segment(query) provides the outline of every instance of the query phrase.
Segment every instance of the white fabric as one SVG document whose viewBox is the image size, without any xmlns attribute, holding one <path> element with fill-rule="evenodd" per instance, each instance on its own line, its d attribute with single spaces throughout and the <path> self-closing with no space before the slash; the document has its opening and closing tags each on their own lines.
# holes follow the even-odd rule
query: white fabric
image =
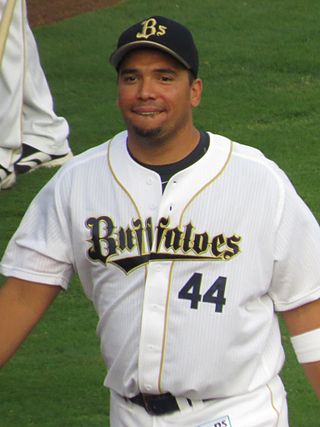
<svg viewBox="0 0 320 427">
<path fill-rule="evenodd" d="M 309 331 L 302 334 L 291 337 L 291 341 L 299 362 L 302 363 L 308 363 L 313 362 L 320 361 L 320 328 L 313 330 Z"/>
<path fill-rule="evenodd" d="M 53 110 L 53 102 L 51 93 L 41 65 L 35 39 L 27 21 L 25 0 L 17 0 L 4 49 L 4 53 L 0 68 L 0 127 L 1 131 L 0 146 L 0 164 L 11 170 L 13 163 L 19 156 L 23 142 L 50 154 L 61 155 L 70 151 L 68 140 L 69 128 L 66 120 L 62 117 L 58 117 Z M 7 0 L 0 0 L 0 26 L 2 15 L 6 7 Z"/>
<path fill-rule="evenodd" d="M 111 397 L 111 410 L 110 423 L 112 427 L 228 427 L 289 427 L 288 420 L 286 398 L 286 394 L 280 379 L 276 377 L 267 384 L 250 393 L 224 399 L 220 399 L 204 402 L 199 402 L 199 406 L 194 402 L 193 406 L 181 411 L 168 415 L 151 417 L 143 408 L 125 400 L 113 393 Z"/>
<path fill-rule="evenodd" d="M 163 196 L 159 175 L 135 162 L 127 152 L 125 131 L 109 142 L 81 154 L 64 166 L 33 201 L 19 229 L 11 241 L 1 264 L 1 273 L 39 282 L 67 287 L 73 273 L 78 273 L 86 294 L 93 302 L 99 317 L 97 330 L 101 340 L 101 349 L 108 368 L 105 384 L 120 395 L 132 397 L 140 390 L 147 393 L 169 392 L 196 400 L 227 397 L 250 392 L 269 382 L 281 369 L 284 357 L 279 328 L 274 310 L 286 310 L 320 298 L 319 247 L 320 236 L 319 225 L 281 170 L 258 151 L 230 141 L 223 137 L 211 134 L 209 151 L 195 164 L 171 177 Z M 185 285 L 190 283 L 189 294 L 202 297 L 192 306 Z"/>
</svg>

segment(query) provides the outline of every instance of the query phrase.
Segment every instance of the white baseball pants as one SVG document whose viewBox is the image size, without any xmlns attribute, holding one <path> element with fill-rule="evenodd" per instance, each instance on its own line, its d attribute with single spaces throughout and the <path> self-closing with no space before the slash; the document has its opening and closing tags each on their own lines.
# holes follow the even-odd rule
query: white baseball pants
<svg viewBox="0 0 320 427">
<path fill-rule="evenodd" d="M 27 20 L 25 0 L 0 0 L 0 31 L 5 37 L 0 38 L 0 85 L 0 128 L 1 132 L 0 141 L 0 163 L 8 169 L 12 169 L 12 164 L 19 156 L 22 142 L 26 143 L 49 154 L 61 155 L 70 152 L 68 141 L 69 128 L 65 119 L 56 115 L 53 109 L 53 99 L 47 81 L 40 63 L 36 42 Z M 9 21 L 3 18 L 10 15 L 5 12 L 8 7 L 12 3 L 13 10 Z"/>
<path fill-rule="evenodd" d="M 114 393 L 111 394 L 111 402 L 110 427 L 117 427 L 232 427 L 289 427 L 288 421 L 286 395 L 283 385 L 279 377 L 276 377 L 268 384 L 253 392 L 238 396 L 225 399 L 220 399 L 204 402 L 193 402 L 193 407 L 164 416 L 151 416 L 141 407 L 133 403 L 127 401 Z"/>
</svg>

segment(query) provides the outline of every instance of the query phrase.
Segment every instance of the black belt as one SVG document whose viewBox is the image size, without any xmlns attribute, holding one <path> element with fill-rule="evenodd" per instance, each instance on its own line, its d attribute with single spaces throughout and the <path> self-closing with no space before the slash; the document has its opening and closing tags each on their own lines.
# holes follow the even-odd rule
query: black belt
<svg viewBox="0 0 320 427">
<path fill-rule="evenodd" d="M 177 401 L 175 397 L 169 393 L 162 394 L 158 395 L 152 395 L 144 394 L 140 393 L 132 398 L 128 398 L 128 400 L 142 407 L 151 415 L 162 415 L 171 413 L 180 410 Z M 186 399 L 189 405 L 192 406 L 192 403 L 190 399 Z"/>
</svg>

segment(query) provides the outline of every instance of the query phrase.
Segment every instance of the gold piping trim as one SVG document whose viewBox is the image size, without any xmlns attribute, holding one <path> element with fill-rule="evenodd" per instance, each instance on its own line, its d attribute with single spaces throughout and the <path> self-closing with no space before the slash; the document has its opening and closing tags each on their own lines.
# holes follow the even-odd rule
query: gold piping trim
<svg viewBox="0 0 320 427">
<path fill-rule="evenodd" d="M 175 261 L 173 261 L 171 266 L 170 273 L 169 284 L 167 293 L 165 315 L 164 334 L 163 338 L 161 358 L 161 363 L 159 373 L 158 388 L 161 393 L 161 387 L 163 371 L 164 368 L 165 350 L 167 338 L 167 332 L 169 312 L 169 298 L 171 289 L 173 266 L 174 268 Z M 234 147 L 233 141 L 229 141 L 231 142 L 228 156 L 224 164 L 218 173 L 195 194 L 186 205 L 182 212 L 180 221 L 179 226 L 183 225 L 182 224 L 183 216 L 187 208 L 199 194 L 203 191 L 217 179 L 220 177 L 225 170 L 231 158 L 231 155 L 233 151 L 233 145 Z"/>
<path fill-rule="evenodd" d="M 215 177 L 214 177 L 197 192 L 190 200 L 185 206 L 185 207 L 182 212 L 181 216 L 181 220 L 179 224 L 181 227 L 184 214 L 189 205 L 193 202 L 196 197 L 210 185 L 222 175 L 226 168 L 231 158 L 231 155 L 233 151 L 233 141 L 229 141 L 231 142 L 230 147 L 229 153 L 227 158 L 224 164 L 220 170 Z"/>
<path fill-rule="evenodd" d="M 271 405 L 274 411 L 276 412 L 277 416 L 277 420 L 276 427 L 279 425 L 280 416 L 280 412 L 279 411 L 276 407 L 274 401 L 273 392 L 270 386 L 267 383 L 267 387 L 270 393 L 270 395 Z"/>
<path fill-rule="evenodd" d="M 112 143 L 114 139 L 113 137 L 110 141 L 108 146 L 107 161 L 108 164 L 113 177 L 123 191 L 127 194 L 133 205 L 136 210 L 137 214 L 141 221 L 142 221 L 141 215 L 137 206 L 134 200 L 131 195 L 127 190 L 122 184 L 118 178 L 111 164 L 110 153 L 111 147 L 111 143 Z M 147 275 L 148 265 L 144 265 L 144 284 L 146 281 Z M 140 336 L 141 338 L 141 334 L 143 317 L 141 314 L 140 331 Z M 140 350 L 138 353 L 138 379 L 139 377 L 139 358 Z"/>
<path fill-rule="evenodd" d="M 165 318 L 164 327 L 164 333 L 161 352 L 161 358 L 159 374 L 158 385 L 159 392 L 162 393 L 161 386 L 163 372 L 164 364 L 164 359 L 166 343 L 167 335 L 167 328 L 169 311 L 168 306 L 169 308 L 169 297 L 171 292 L 172 276 L 173 267 L 175 263 L 173 260 L 170 270 L 169 286 L 168 286 L 166 302 Z"/>
<path fill-rule="evenodd" d="M 122 185 L 121 181 L 118 179 L 116 174 L 112 166 L 110 158 L 111 157 L 110 153 L 111 147 L 111 145 L 114 140 L 114 138 L 112 138 L 109 143 L 108 146 L 108 157 L 107 162 L 113 177 L 123 191 L 127 194 L 133 205 L 140 220 L 142 221 L 142 218 L 137 205 L 136 204 L 133 198 L 126 188 Z"/>
</svg>

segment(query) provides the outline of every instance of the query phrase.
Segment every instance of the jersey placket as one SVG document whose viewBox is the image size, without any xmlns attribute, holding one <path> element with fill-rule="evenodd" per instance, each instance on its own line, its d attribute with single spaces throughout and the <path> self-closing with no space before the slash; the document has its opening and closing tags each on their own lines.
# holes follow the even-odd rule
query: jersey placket
<svg viewBox="0 0 320 427">
<path fill-rule="evenodd" d="M 141 391 L 146 393 L 153 394 L 162 393 L 160 381 L 160 377 L 165 354 L 165 339 L 167 319 L 167 304 L 172 266 L 172 261 L 163 260 L 151 260 L 148 265 L 146 275 L 145 284 L 144 301 L 139 350 L 139 386 Z M 172 211 L 172 200 L 169 183 L 168 191 L 162 196 L 158 210 L 158 217 L 155 224 L 159 224 L 160 217 L 173 218 L 174 214 Z M 155 238 L 153 242 L 153 246 L 152 251 L 157 252 L 157 239 Z"/>
<path fill-rule="evenodd" d="M 145 284 L 144 307 L 143 312 L 140 341 L 139 358 L 139 385 L 142 392 L 153 394 L 157 394 L 162 392 L 160 388 L 160 374 L 165 350 L 164 346 L 166 326 L 167 302 L 168 289 L 172 262 L 166 261 L 154 261 L 149 264 Z"/>
</svg>

